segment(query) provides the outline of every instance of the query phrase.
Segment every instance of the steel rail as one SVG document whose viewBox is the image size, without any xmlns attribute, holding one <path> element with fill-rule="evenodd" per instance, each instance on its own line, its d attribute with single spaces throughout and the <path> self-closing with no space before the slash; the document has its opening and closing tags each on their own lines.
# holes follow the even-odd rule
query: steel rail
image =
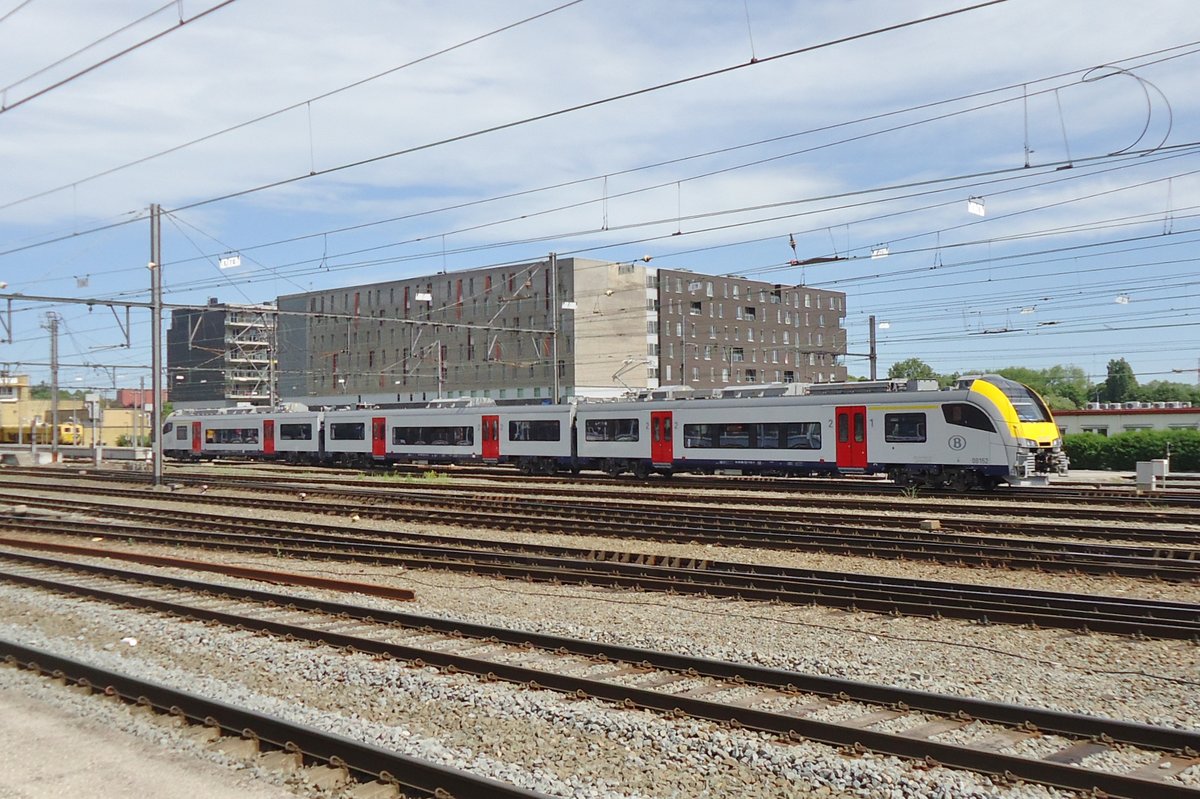
<svg viewBox="0 0 1200 799">
<path fill-rule="evenodd" d="M 950 502 L 925 503 L 919 510 L 896 504 L 893 497 L 803 496 L 805 511 L 828 515 L 836 511 L 850 510 L 870 513 L 873 523 L 894 526 L 911 526 L 930 515 L 955 514 L 941 519 L 947 528 L 967 530 L 985 523 L 995 530 L 1020 529 L 1048 536 L 1113 534 L 1111 528 L 1097 524 L 1072 528 L 1059 522 L 1039 520 L 1069 520 L 1084 517 L 1098 521 L 1150 521 L 1200 524 L 1200 512 L 1180 511 L 1150 507 L 1144 498 L 1131 508 L 1059 507 L 1036 504 L 1025 506 L 975 499 L 963 500 L 961 496 L 948 497 Z M 170 479 L 180 484 L 217 486 L 275 492 L 313 492 L 365 500 L 403 496 L 430 499 L 439 495 L 473 491 L 494 498 L 498 495 L 529 493 L 529 481 L 507 481 L 513 485 L 439 484 L 426 481 L 418 487 L 407 485 L 364 486 L 362 479 L 288 476 L 285 481 L 261 475 L 200 474 L 174 474 Z M 798 501 L 796 496 L 780 497 L 713 495 L 686 496 L 674 482 L 663 481 L 654 487 L 665 490 L 673 503 L 719 503 L 724 507 L 733 506 L 761 517 L 769 514 L 765 507 L 794 513 Z M 595 489 L 596 482 L 586 480 L 566 487 L 538 484 L 538 500 L 565 497 L 569 499 L 619 497 L 628 505 L 632 500 L 620 491 L 632 484 L 615 482 L 616 491 Z M 145 478 L 137 474 L 87 471 L 81 478 L 145 484 Z M 1017 515 L 1022 513 L 1039 518 L 1012 522 L 977 517 L 992 515 Z M 41 469 L 39 475 L 63 477 L 62 470 Z M 1173 540 L 1196 541 L 1196 530 Z M 0 477 L 0 481 L 15 480 L 23 472 L 13 472 L 11 476 Z M 663 498 L 661 490 L 655 500 L 661 505 Z M 1137 537 L 1137 530 L 1120 531 Z M 564 484 L 567 480 L 555 478 L 552 483 Z"/>
<path fill-rule="evenodd" d="M 375 537 L 365 542 L 323 538 L 263 540 L 262 536 L 173 530 L 155 531 L 61 520 L 16 520 L 0 518 L 0 525 L 78 535 L 93 535 L 103 530 L 107 537 L 159 544 L 192 544 L 279 557 L 310 558 L 447 570 L 525 580 L 583 585 L 602 584 L 671 593 L 687 593 L 932 617 L 951 617 L 991 623 L 1023 624 L 1162 638 L 1191 639 L 1200 637 L 1200 605 L 981 586 L 661 556 L 539 546 L 537 555 L 482 549 L 393 543 Z"/>
<path fill-rule="evenodd" d="M 22 575 L 0 574 L 0 578 L 66 593 L 125 604 L 334 647 L 413 662 L 541 688 L 659 711 L 730 723 L 794 738 L 798 736 L 834 745 L 859 747 L 907 758 L 934 760 L 940 764 L 1078 790 L 1104 791 L 1111 796 L 1194 799 L 1200 792 L 1183 786 L 937 742 L 773 712 L 728 705 L 712 701 L 562 674 L 437 650 L 387 642 L 287 623 Z M 984 719 L 991 715 L 1005 724 L 1043 722 L 1045 730 L 1089 738 L 1108 736 L 1111 740 L 1188 753 L 1200 747 L 1200 735 L 1187 732 L 959 698 L 888 689 L 883 686 L 859 685 L 855 691 L 924 709 L 939 705 Z M 463 625 L 528 642 L 541 637 L 538 647 L 557 643 L 566 651 L 591 649 L 619 662 L 672 663 L 663 667 L 673 671 L 682 667 L 721 677 L 734 673 L 751 675 L 757 684 L 784 686 L 792 690 L 809 678 L 794 673 L 566 639 Z M 376 610 L 197 583 L 171 578 L 170 584 L 229 597 L 261 601 L 384 623 L 398 622 L 413 627 L 426 619 Z M 817 680 L 826 691 L 847 681 Z"/>
<path fill-rule="evenodd" d="M 1136 504 L 1141 507 L 1168 508 L 1174 506 L 1184 508 L 1200 507 L 1200 478 L 1178 474 L 1171 479 L 1184 487 L 1145 492 L 1128 483 L 1099 484 L 1086 481 L 1058 481 L 1046 487 L 1001 487 L 993 491 L 961 491 L 925 488 L 916 489 L 921 498 L 976 501 L 1045 503 L 1093 501 L 1116 505 Z M 900 487 L 883 477 L 861 476 L 783 477 L 764 475 L 695 475 L 677 474 L 668 479 L 643 483 L 667 490 L 709 490 L 778 491 L 796 494 L 844 494 L 889 497 L 912 495 L 913 490 Z M 388 472 L 418 475 L 433 469 L 459 477 L 471 477 L 503 482 L 536 483 L 547 485 L 566 483 L 622 487 L 639 484 L 632 478 L 612 478 L 591 471 L 575 475 L 524 475 L 508 465 L 491 466 L 412 461 L 387 465 Z M 266 472 L 277 472 L 289 475 L 289 479 L 302 479 L 305 472 L 319 472 L 322 479 L 362 476 L 380 469 L 306 465 L 256 459 L 221 459 L 223 464 Z M 172 463 L 177 473 L 189 467 L 188 463 Z M 144 479 L 124 472 L 115 472 L 124 479 Z M 51 471 L 43 467 L 29 467 L 25 471 Z"/>
<path fill-rule="evenodd" d="M 231 736 L 248 737 L 282 750 L 300 752 L 306 757 L 334 765 L 341 765 L 356 774 L 403 786 L 429 796 L 493 799 L 551 799 L 547 795 L 401 754 L 342 736 L 203 697 L 132 676 L 107 670 L 0 638 L 0 654 L 6 661 L 40 673 L 63 677 L 82 686 L 169 714 L 182 716 L 197 724 L 218 727 Z"/>
<path fill-rule="evenodd" d="M 786 521 L 770 517 L 764 522 L 685 509 L 669 511 L 647 510 L 622 504 L 553 506 L 495 502 L 482 496 L 458 500 L 433 499 L 419 508 L 373 505 L 355 507 L 360 516 L 410 522 L 436 521 L 495 529 L 530 529 L 559 534 L 614 536 L 679 543 L 711 543 L 715 545 L 782 549 L 958 564 L 1002 565 L 1014 568 L 1076 571 L 1170 580 L 1192 580 L 1200 576 L 1200 549 L 1096 544 L 1084 542 L 1056 543 L 1033 539 L 872 528 L 858 525 Z M 196 497 L 192 495 L 162 494 L 164 501 L 234 505 L 277 510 L 342 515 L 348 510 L 344 503 L 231 497 Z M 139 512 L 135 507 L 116 512 L 103 503 L 86 504 L 75 500 L 75 506 L 131 515 Z M 105 495 L 113 493 L 90 486 L 82 492 Z M 28 504 L 50 504 L 32 497 L 23 499 Z M 538 518 L 533 511 L 541 511 L 546 518 Z M 452 505 L 457 511 L 437 506 Z"/>
<path fill-rule="evenodd" d="M 1078 536 L 1144 538 L 1195 543 L 1198 531 L 1186 527 L 1162 530 L 1115 529 L 1104 522 L 1125 521 L 1187 524 L 1200 524 L 1200 513 L 1160 511 L 1141 506 L 1121 509 L 1034 506 L 1025 507 L 1002 504 L 924 502 L 914 509 L 907 501 L 898 505 L 892 498 L 874 499 L 805 496 L 803 504 L 805 518 L 796 519 L 797 498 L 675 493 L 670 496 L 672 503 L 668 512 L 701 508 L 705 514 L 750 519 L 760 523 L 790 524 L 820 522 L 836 524 L 851 510 L 859 521 L 882 527 L 912 529 L 925 519 L 937 517 L 948 531 L 975 531 L 984 526 L 993 532 L 1008 532 L 1051 537 Z M 185 484 L 202 484 L 275 493 L 294 493 L 303 490 L 312 494 L 368 502 L 388 502 L 398 498 L 427 503 L 447 503 L 446 495 L 461 495 L 458 501 L 475 502 L 479 496 L 494 501 L 500 499 L 536 508 L 551 502 L 557 507 L 569 509 L 606 503 L 609 508 L 640 508 L 650 513 L 664 506 L 661 493 L 650 501 L 628 496 L 628 492 L 571 487 L 539 486 L 533 499 L 527 485 L 486 486 L 425 483 L 419 486 L 363 486 L 360 481 L 332 481 L 316 479 L 295 485 L 245 476 L 226 476 L 186 478 Z M 1018 520 L 990 518 L 998 515 L 1032 517 Z"/>
<path fill-rule="evenodd" d="M 782 532 L 729 529 L 642 527 L 636 522 L 621 523 L 617 520 L 587 523 L 574 521 L 569 525 L 556 517 L 542 524 L 522 517 L 522 528 L 538 528 L 556 534 L 618 536 L 659 542 L 721 545 L 938 562 L 1055 571 L 1076 571 L 1188 582 L 1200 576 L 1200 550 L 1096 545 L 1054 545 L 1037 540 L 996 538 L 916 532 L 898 535 L 891 531 L 819 532 Z M 102 513 L 109 517 L 155 519 L 164 515 L 161 511 L 74 500 L 72 508 Z M 193 512 L 172 512 L 171 517 L 244 530 L 266 528 L 267 523 L 222 515 Z M 490 511 L 469 518 L 454 515 L 452 523 L 511 530 L 512 516 L 499 517 Z M 269 523 L 272 530 L 289 529 L 331 534 L 339 528 L 311 523 L 278 521 Z M 329 503 L 307 502 L 301 507 L 308 512 L 343 515 L 346 507 Z M 408 539 L 470 544 L 474 539 L 404 533 L 394 534 Z M 62 507 L 60 501 L 26 496 L 22 504 L 51 509 Z M 243 498 L 213 498 L 208 501 L 225 505 L 252 504 L 261 508 L 257 501 Z M 418 519 L 405 514 L 399 520 L 430 521 L 428 513 L 421 513 Z M 364 512 L 369 518 L 379 515 L 373 510 Z M 396 520 L 390 512 L 383 517 Z"/>
</svg>

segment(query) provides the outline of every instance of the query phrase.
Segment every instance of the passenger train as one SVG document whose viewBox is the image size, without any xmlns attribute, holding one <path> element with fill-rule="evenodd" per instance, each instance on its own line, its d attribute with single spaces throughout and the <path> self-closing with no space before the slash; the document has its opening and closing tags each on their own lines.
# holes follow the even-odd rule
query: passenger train
<svg viewBox="0 0 1200 799">
<path fill-rule="evenodd" d="M 622 474 L 727 473 L 800 476 L 886 473 L 899 484 L 965 489 L 1044 484 L 1052 474 L 1065 474 L 1068 465 L 1057 426 L 1043 400 L 1030 388 L 996 375 L 964 377 L 951 389 L 938 390 L 936 382 L 897 380 L 834 384 L 740 387 L 700 399 L 696 392 L 660 390 L 638 399 L 579 400 L 557 405 L 505 404 L 476 399 L 437 401 L 422 405 L 316 409 L 293 406 L 287 409 L 242 408 L 173 412 L 164 424 L 164 454 L 177 459 L 261 458 L 294 462 L 384 466 L 397 463 L 512 464 L 531 475 L 596 470 L 615 476 Z"/>
</svg>

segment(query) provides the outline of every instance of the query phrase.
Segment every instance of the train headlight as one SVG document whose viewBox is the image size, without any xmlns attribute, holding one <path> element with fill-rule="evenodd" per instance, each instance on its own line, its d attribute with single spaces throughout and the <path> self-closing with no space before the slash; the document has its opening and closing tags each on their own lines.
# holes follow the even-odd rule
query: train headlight
<svg viewBox="0 0 1200 799">
<path fill-rule="evenodd" d="M 1038 449 L 1038 441 L 1031 439 L 1022 439 L 1021 443 L 1023 447 L 1031 449 Z"/>
</svg>

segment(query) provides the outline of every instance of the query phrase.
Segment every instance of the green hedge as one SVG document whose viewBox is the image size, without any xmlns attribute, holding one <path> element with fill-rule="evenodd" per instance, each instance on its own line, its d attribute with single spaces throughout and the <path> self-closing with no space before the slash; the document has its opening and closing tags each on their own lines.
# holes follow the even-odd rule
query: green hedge
<svg viewBox="0 0 1200 799">
<path fill-rule="evenodd" d="M 1137 462 L 1167 457 L 1169 447 L 1171 471 L 1184 472 L 1200 471 L 1200 430 L 1152 430 L 1124 433 L 1108 437 L 1092 433 L 1067 435 L 1064 439 L 1064 448 L 1070 459 L 1071 469 L 1091 469 L 1125 471 L 1135 471 Z"/>
</svg>

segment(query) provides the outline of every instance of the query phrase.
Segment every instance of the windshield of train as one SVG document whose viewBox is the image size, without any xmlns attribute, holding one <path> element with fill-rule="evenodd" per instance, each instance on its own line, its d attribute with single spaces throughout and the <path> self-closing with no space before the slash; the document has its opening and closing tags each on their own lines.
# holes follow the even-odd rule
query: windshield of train
<svg viewBox="0 0 1200 799">
<path fill-rule="evenodd" d="M 1022 384 L 997 376 L 991 375 L 984 378 L 990 383 L 999 388 L 1012 403 L 1020 421 L 1025 422 L 1045 422 L 1051 419 L 1050 413 L 1040 398 L 1032 391 Z"/>
</svg>

